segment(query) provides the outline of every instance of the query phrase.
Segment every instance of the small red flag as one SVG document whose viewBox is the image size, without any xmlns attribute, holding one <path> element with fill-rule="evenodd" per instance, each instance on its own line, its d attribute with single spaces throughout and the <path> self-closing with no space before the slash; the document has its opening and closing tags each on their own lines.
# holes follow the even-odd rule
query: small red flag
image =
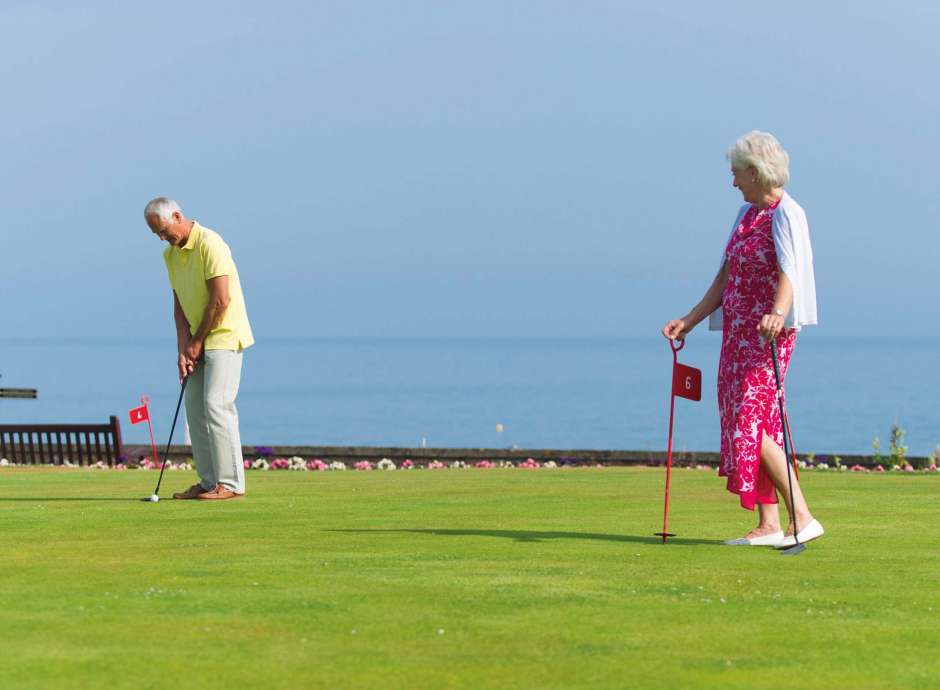
<svg viewBox="0 0 940 690">
<path fill-rule="evenodd" d="M 701 401 L 701 371 L 692 367 L 677 363 L 674 369 L 673 382 L 673 394 L 677 396 L 696 401 Z"/>
<path fill-rule="evenodd" d="M 149 420 L 149 414 L 147 405 L 143 405 L 139 407 L 129 410 L 129 414 L 131 425 L 139 423 Z"/>
</svg>

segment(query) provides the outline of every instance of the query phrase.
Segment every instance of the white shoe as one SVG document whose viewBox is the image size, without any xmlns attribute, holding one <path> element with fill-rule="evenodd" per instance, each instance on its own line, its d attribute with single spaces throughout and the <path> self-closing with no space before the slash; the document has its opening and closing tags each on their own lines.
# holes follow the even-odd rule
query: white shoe
<svg viewBox="0 0 940 690">
<path fill-rule="evenodd" d="M 822 526 L 818 521 L 814 519 L 798 533 L 798 539 L 801 544 L 811 541 L 818 538 L 824 534 L 824 530 Z M 796 544 L 796 540 L 792 535 L 788 535 L 774 547 L 777 549 L 783 549 L 791 547 Z"/>
<path fill-rule="evenodd" d="M 781 542 L 784 538 L 784 534 L 781 530 L 773 533 L 752 538 L 744 537 L 726 541 L 725 544 L 732 546 L 775 546 Z"/>
</svg>

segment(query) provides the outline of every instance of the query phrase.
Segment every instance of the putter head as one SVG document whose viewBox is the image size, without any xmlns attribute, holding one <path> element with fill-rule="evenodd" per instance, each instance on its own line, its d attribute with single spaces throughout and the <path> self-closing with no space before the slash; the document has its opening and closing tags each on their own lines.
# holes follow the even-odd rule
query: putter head
<svg viewBox="0 0 940 690">
<path fill-rule="evenodd" d="M 798 543 L 794 545 L 781 551 L 781 555 L 788 556 L 798 555 L 807 549 L 804 543 Z"/>
<path fill-rule="evenodd" d="M 662 543 L 665 543 L 668 537 L 673 537 L 677 536 L 677 535 L 673 533 L 661 532 L 657 532 L 659 533 L 654 533 L 654 536 L 660 536 L 662 539 Z"/>
</svg>

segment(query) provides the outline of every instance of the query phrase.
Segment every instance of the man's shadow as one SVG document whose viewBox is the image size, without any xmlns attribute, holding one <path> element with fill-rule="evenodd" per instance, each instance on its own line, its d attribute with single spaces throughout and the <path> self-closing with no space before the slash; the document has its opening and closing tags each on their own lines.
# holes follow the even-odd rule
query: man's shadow
<svg viewBox="0 0 940 690">
<path fill-rule="evenodd" d="M 0 503 L 7 502 L 31 502 L 35 503 L 56 502 L 98 502 L 107 501 L 130 502 L 150 502 L 146 499 L 136 498 L 106 497 L 0 497 Z"/>
<path fill-rule="evenodd" d="M 509 539 L 521 542 L 540 542 L 555 539 L 570 539 L 593 540 L 621 543 L 650 544 L 662 544 L 662 538 L 655 536 L 621 535 L 600 533 L 556 531 L 504 530 L 469 529 L 332 529 L 323 531 L 346 533 L 405 533 L 457 537 L 491 537 Z M 723 545 L 723 541 L 712 539 L 699 539 L 672 537 L 667 543 L 688 546 L 710 546 Z"/>
</svg>

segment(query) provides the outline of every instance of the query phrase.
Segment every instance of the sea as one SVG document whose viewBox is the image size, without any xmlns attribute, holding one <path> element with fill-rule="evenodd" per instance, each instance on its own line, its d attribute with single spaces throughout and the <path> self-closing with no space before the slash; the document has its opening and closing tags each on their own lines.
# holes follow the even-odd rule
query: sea
<svg viewBox="0 0 940 690">
<path fill-rule="evenodd" d="M 294 445 L 661 450 L 667 445 L 672 352 L 663 338 L 480 338 L 426 339 L 265 339 L 245 352 L 238 406 L 243 444 L 263 446 Z M 886 452 L 893 424 L 902 427 L 909 455 L 927 455 L 940 444 L 940 409 L 937 392 L 940 346 L 937 339 L 842 339 L 800 335 L 785 386 L 796 450 L 819 455 L 871 453 L 876 436 Z M 0 387 L 37 388 L 38 399 L 0 399 L 0 423 L 100 423 L 118 415 L 125 444 L 150 443 L 146 424 L 131 425 L 127 413 L 147 395 L 158 446 L 166 443 L 179 392 L 175 366 L 175 340 L 125 337 L 84 339 L 0 338 Z M 704 372 L 702 401 L 676 400 L 674 446 L 678 450 L 713 451 L 719 446 L 716 382 L 719 342 L 717 334 L 692 335 L 679 360 Z M 182 443 L 185 429 L 180 428 L 173 443 Z"/>
</svg>

